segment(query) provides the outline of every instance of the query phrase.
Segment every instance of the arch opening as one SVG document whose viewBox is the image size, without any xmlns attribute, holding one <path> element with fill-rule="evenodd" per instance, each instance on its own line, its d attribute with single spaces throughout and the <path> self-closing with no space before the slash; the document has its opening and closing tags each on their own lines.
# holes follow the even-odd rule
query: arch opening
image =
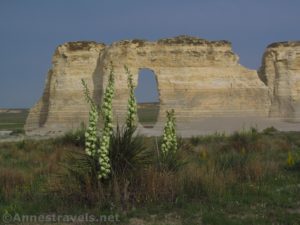
<svg viewBox="0 0 300 225">
<path fill-rule="evenodd" d="M 136 86 L 135 92 L 135 96 L 137 100 L 138 106 L 138 117 L 139 121 L 143 127 L 148 128 L 153 128 L 158 119 L 160 104 L 160 100 L 159 95 L 157 78 L 155 74 L 152 70 L 145 68 L 143 68 L 139 70 L 137 87 Z"/>
</svg>

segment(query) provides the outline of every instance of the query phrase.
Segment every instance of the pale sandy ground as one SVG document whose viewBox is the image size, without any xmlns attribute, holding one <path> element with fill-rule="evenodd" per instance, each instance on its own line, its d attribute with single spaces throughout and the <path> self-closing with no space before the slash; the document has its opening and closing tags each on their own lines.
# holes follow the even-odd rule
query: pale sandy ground
<svg viewBox="0 0 300 225">
<path fill-rule="evenodd" d="M 2 132 L 2 136 L 0 133 L 0 143 L 7 142 L 15 142 L 29 139 L 38 140 L 47 139 L 51 137 L 48 136 L 37 136 L 39 135 L 34 136 L 18 135 L 7 135 L 6 133 L 4 136 Z"/>
<path fill-rule="evenodd" d="M 0 137 L 2 137 L 10 135 L 12 132 L 13 131 L 6 130 L 2 130 L 4 131 L 0 131 Z"/>
<path fill-rule="evenodd" d="M 255 117 L 249 117 L 245 118 L 239 117 L 214 117 L 212 118 L 204 118 L 187 122 L 183 122 L 177 121 L 177 134 L 182 137 L 190 137 L 200 135 L 204 135 L 213 134 L 217 132 L 220 133 L 230 134 L 236 131 L 246 131 L 253 127 L 260 131 L 268 127 L 272 126 L 281 131 L 300 131 L 300 122 L 290 122 L 282 120 L 276 119 L 270 119 Z M 138 133 L 147 136 L 161 136 L 163 131 L 164 123 L 158 123 L 152 128 L 145 128 L 139 125 Z M 46 139 L 50 136 L 45 136 L 37 135 L 28 137 L 24 135 L 15 136 L 11 136 L 7 134 L 4 130 L 0 135 L 0 142 L 13 141 L 18 141 L 26 139 Z"/>
<path fill-rule="evenodd" d="M 300 122 L 290 122 L 282 120 L 276 119 L 269 119 L 257 117 L 249 117 L 245 118 L 239 117 L 214 117 L 212 118 L 205 118 L 183 123 L 179 121 L 177 123 L 177 134 L 183 137 L 188 137 L 200 135 L 214 134 L 215 132 L 229 134 L 238 131 L 248 130 L 252 127 L 260 131 L 268 127 L 272 126 L 281 131 L 300 131 Z M 153 129 L 147 128 L 140 128 L 140 133 L 149 136 L 158 136 L 162 134 L 163 124 L 156 124 Z"/>
</svg>

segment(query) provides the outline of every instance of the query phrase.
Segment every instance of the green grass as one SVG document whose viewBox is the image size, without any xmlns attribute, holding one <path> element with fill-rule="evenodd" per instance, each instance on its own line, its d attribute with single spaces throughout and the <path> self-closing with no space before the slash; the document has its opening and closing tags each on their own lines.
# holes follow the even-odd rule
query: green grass
<svg viewBox="0 0 300 225">
<path fill-rule="evenodd" d="M 97 215 L 105 213 L 118 212 L 124 224 L 227 224 L 231 225 L 240 224 L 288 224 L 293 225 L 300 224 L 300 171 L 297 166 L 287 166 L 287 156 L 290 151 L 296 162 L 300 162 L 300 132 L 281 132 L 274 130 L 269 130 L 259 133 L 255 129 L 227 136 L 219 134 L 182 139 L 179 157 L 187 162 L 177 171 L 157 171 L 155 163 L 142 171 L 137 172 L 129 187 L 131 194 L 126 207 L 117 207 L 112 199 L 106 202 L 91 202 L 87 199 L 83 198 L 84 194 L 93 194 L 81 190 L 68 179 L 59 180 L 58 176 L 63 170 L 61 163 L 65 162 L 66 151 L 83 151 L 82 133 L 69 134 L 65 137 L 51 140 L 33 141 L 28 140 L 15 143 L 0 143 L 0 214 L 7 212 L 11 214 L 43 214 L 47 213 L 68 214 L 78 214 L 89 213 Z M 152 149 L 155 156 L 155 141 L 151 138 L 145 138 L 146 147 Z"/>
<path fill-rule="evenodd" d="M 159 104 L 157 103 L 142 103 L 138 104 L 138 112 L 137 110 L 139 122 L 144 126 L 153 126 L 157 120 L 159 111 Z"/>
<path fill-rule="evenodd" d="M 0 130 L 12 130 L 14 131 L 19 130 L 23 130 L 24 128 L 25 122 L 28 115 L 28 109 L 16 109 L 20 112 L 13 112 L 15 113 L 9 112 L 0 112 Z"/>
</svg>

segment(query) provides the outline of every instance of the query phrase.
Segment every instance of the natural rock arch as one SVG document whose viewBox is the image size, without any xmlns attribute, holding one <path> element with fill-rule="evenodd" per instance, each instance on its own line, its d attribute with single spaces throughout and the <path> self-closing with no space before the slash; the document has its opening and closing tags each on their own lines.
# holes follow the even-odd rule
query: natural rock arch
<svg viewBox="0 0 300 225">
<path fill-rule="evenodd" d="M 46 85 L 43 98 L 32 108 L 28 117 L 25 128 L 27 134 L 45 134 L 54 133 L 58 134 L 79 127 L 81 122 L 87 122 L 88 112 L 88 106 L 82 94 L 81 78 L 85 79 L 90 87 L 96 101 L 100 102 L 103 91 L 106 86 L 109 73 L 108 69 L 111 62 L 114 64 L 116 85 L 116 92 L 113 104 L 115 117 L 120 122 L 125 120 L 128 94 L 127 83 L 127 77 L 124 71 L 125 64 L 134 75 L 135 82 L 137 83 L 139 68 L 151 68 L 157 77 L 158 87 L 160 95 L 160 110 L 156 128 L 161 130 L 165 117 L 165 111 L 171 108 L 175 109 L 179 132 L 185 129 L 194 130 L 195 134 L 202 129 L 209 131 L 215 131 L 214 127 L 204 123 L 199 126 L 194 121 L 203 121 L 211 118 L 218 128 L 223 129 L 221 123 L 217 123 L 215 118 L 222 117 L 226 118 L 226 123 L 232 119 L 235 123 L 238 118 L 242 118 L 239 127 L 251 120 L 248 118 L 257 117 L 264 119 L 275 116 L 281 120 L 288 119 L 293 122 L 300 121 L 300 42 L 288 42 L 272 44 L 267 49 L 263 59 L 263 63 L 259 72 L 245 68 L 238 63 L 238 57 L 232 50 L 230 41 L 208 41 L 203 39 L 185 36 L 174 37 L 153 42 L 138 40 L 130 40 L 117 42 L 107 46 L 103 44 L 94 42 L 71 42 L 58 46 L 53 57 L 53 67 L 49 73 L 50 83 Z M 289 124 L 288 128 L 294 125 Z"/>
<path fill-rule="evenodd" d="M 160 102 L 160 95 L 158 87 L 158 81 L 157 76 L 154 71 L 153 69 L 147 68 L 139 68 L 138 77 L 138 81 L 136 84 L 135 92 L 137 100 L 139 103 L 148 102 Z M 145 94 L 149 94 L 149 96 L 145 97 L 141 97 L 141 95 L 147 95 Z M 144 89 L 144 92 L 146 88 L 146 93 L 142 93 Z M 143 98 L 145 98 L 143 100 L 139 100 Z"/>
<path fill-rule="evenodd" d="M 160 96 L 157 76 L 152 69 L 146 68 L 140 68 L 138 73 L 138 77 L 135 91 L 135 95 L 138 103 L 138 120 L 141 125 L 145 128 L 152 128 L 157 122 L 158 117 L 160 110 Z"/>
</svg>

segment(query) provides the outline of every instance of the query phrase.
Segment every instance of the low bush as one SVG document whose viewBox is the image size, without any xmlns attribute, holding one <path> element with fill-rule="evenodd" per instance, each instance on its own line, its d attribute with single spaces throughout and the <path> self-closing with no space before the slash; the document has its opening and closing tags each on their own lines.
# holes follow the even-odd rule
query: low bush
<svg viewBox="0 0 300 225">
<path fill-rule="evenodd" d="M 287 170 L 292 171 L 300 172 L 300 151 L 293 151 L 295 152 L 289 151 L 287 155 L 287 159 L 285 167 Z"/>
<path fill-rule="evenodd" d="M 67 144 L 74 145 L 78 147 L 84 147 L 85 145 L 85 133 L 86 129 L 84 125 L 85 124 L 82 124 L 79 129 L 73 130 L 68 132 L 61 137 L 56 139 L 56 142 L 63 144 Z"/>
<path fill-rule="evenodd" d="M 194 136 L 190 138 L 190 141 L 193 146 L 197 146 L 197 145 L 210 143 L 214 142 L 217 143 L 224 142 L 227 138 L 225 134 L 226 133 L 221 133 L 217 132 L 211 135 L 198 136 Z"/>
</svg>

